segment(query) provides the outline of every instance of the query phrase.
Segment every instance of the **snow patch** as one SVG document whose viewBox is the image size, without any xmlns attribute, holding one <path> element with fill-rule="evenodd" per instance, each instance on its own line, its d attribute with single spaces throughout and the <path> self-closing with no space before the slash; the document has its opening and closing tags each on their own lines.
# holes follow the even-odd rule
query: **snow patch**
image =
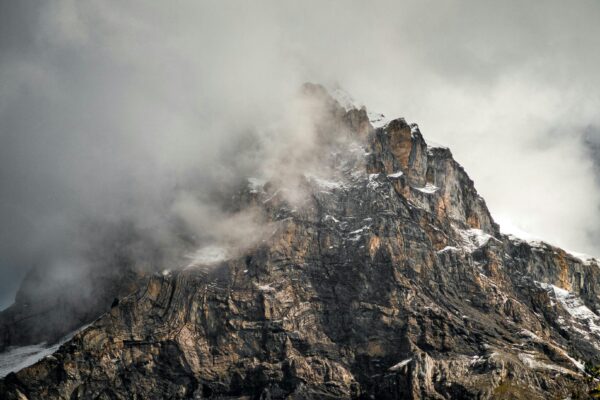
<svg viewBox="0 0 600 400">
<path fill-rule="evenodd" d="M 9 348 L 4 353 L 0 353 L 0 378 L 4 377 L 10 373 L 15 372 L 32 365 L 44 358 L 56 352 L 60 347 L 63 344 L 69 340 L 78 332 L 83 330 L 91 324 L 87 324 L 66 335 L 61 339 L 56 344 L 49 346 L 45 342 L 38 344 L 26 346 Z"/>
<path fill-rule="evenodd" d="M 340 221 L 338 219 L 331 215 L 326 215 L 323 219 L 324 223 L 325 222 L 329 220 L 331 220 L 335 222 L 335 223 L 339 223 Z"/>
<path fill-rule="evenodd" d="M 432 194 L 436 192 L 439 188 L 436 186 L 430 183 L 427 183 L 425 187 L 419 188 L 414 188 L 417 190 L 423 193 L 428 194 Z"/>
<path fill-rule="evenodd" d="M 439 143 L 430 139 L 427 139 L 426 142 L 428 149 L 438 148 L 443 149 L 449 149 L 449 147 Z"/>
<path fill-rule="evenodd" d="M 412 358 L 410 358 L 402 361 L 389 368 L 389 371 L 396 371 L 405 366 L 409 364 L 412 360 Z"/>
<path fill-rule="evenodd" d="M 540 282 L 535 282 L 541 287 L 554 294 L 554 296 L 565 310 L 574 318 L 582 322 L 593 332 L 600 332 L 600 317 L 584 304 L 580 297 L 573 293 L 553 285 Z"/>
<path fill-rule="evenodd" d="M 568 354 L 565 351 L 564 356 L 567 358 L 577 367 L 580 371 L 585 372 L 585 365 L 584 363 L 577 360 L 576 360 Z"/>
<path fill-rule="evenodd" d="M 373 190 L 375 190 L 382 186 L 381 182 L 380 182 L 376 179 L 378 178 L 380 174 L 369 174 L 368 178 L 368 182 L 367 187 Z"/>
<path fill-rule="evenodd" d="M 1 378 L 7 375 L 11 372 L 15 372 L 34 364 L 43 358 L 54 353 L 59 348 L 61 343 L 48 347 L 46 347 L 46 343 L 40 344 L 13 348 L 4 353 L 0 354 L 0 378 Z"/>
<path fill-rule="evenodd" d="M 436 252 L 439 254 L 444 253 L 450 251 L 459 251 L 460 249 L 456 247 L 452 246 L 447 246 L 442 249 Z"/>
<path fill-rule="evenodd" d="M 544 363 L 537 360 L 535 358 L 533 355 L 525 353 L 519 353 L 518 356 L 525 366 L 532 369 L 542 369 L 551 370 L 565 374 L 573 374 L 573 371 L 563 367 L 557 365 Z"/>
<path fill-rule="evenodd" d="M 491 240 L 495 238 L 489 234 L 479 229 L 466 229 L 468 230 L 460 229 L 456 229 L 463 241 L 464 247 L 471 251 L 473 251 L 487 244 Z"/>
<path fill-rule="evenodd" d="M 374 128 L 381 128 L 386 126 L 391 120 L 388 118 L 383 114 L 371 112 L 367 111 L 367 115 L 371 124 Z"/>
<path fill-rule="evenodd" d="M 359 229 L 356 230 L 349 233 L 350 235 L 354 235 L 359 234 L 371 228 L 368 226 L 364 226 Z"/>
<path fill-rule="evenodd" d="M 557 318 L 556 322 L 565 328 L 578 333 L 588 340 L 595 348 L 600 349 L 600 316 L 586 306 L 582 300 L 577 295 L 566 290 L 553 285 L 535 281 L 538 286 L 546 290 L 571 317 L 568 322 L 562 317 Z"/>
<path fill-rule="evenodd" d="M 386 175 L 390 178 L 400 178 L 403 174 L 403 172 L 402 171 L 398 171 L 391 174 Z"/>
</svg>

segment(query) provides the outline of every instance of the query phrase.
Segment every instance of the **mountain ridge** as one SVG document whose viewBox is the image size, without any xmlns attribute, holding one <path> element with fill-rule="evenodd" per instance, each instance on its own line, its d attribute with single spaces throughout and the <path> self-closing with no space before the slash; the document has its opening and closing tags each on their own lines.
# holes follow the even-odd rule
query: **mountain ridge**
<svg viewBox="0 0 600 400">
<path fill-rule="evenodd" d="M 140 277 L 137 290 L 112 305 L 111 310 L 60 347 L 56 353 L 0 381 L 0 393 L 8 399 L 67 398 L 279 398 L 300 399 L 323 398 L 455 399 L 470 398 L 587 398 L 591 383 L 582 362 L 600 363 L 600 319 L 599 315 L 600 275 L 595 259 L 585 262 L 559 248 L 544 243 L 534 244 L 502 234 L 473 182 L 448 149 L 428 146 L 418 127 L 399 118 L 374 128 L 368 110 L 338 103 L 321 85 L 306 84 L 301 91 L 318 109 L 314 121 L 318 145 L 310 150 L 309 162 L 319 164 L 290 182 L 251 180 L 235 195 L 238 210 L 253 209 L 274 231 L 236 253 L 213 244 L 210 263 L 204 258 L 188 268 Z"/>
</svg>

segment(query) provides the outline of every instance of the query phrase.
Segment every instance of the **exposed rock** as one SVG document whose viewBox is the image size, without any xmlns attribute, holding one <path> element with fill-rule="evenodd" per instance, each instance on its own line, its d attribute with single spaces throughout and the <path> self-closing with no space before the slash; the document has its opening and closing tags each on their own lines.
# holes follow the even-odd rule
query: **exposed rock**
<svg viewBox="0 0 600 400">
<path fill-rule="evenodd" d="M 320 129 L 325 134 L 343 135 L 346 140 L 326 142 L 322 150 L 332 176 L 304 179 L 307 203 L 296 208 L 273 183 L 241 190 L 239 207 L 256 206 L 275 227 L 274 234 L 244 254 L 211 267 L 198 267 L 145 277 L 136 292 L 119 300 L 110 310 L 64 345 L 53 355 L 0 381 L 0 395 L 8 399 L 252 398 L 269 399 L 325 399 L 330 398 L 397 399 L 510 399 L 587 398 L 588 383 L 580 361 L 600 362 L 599 272 L 596 261 L 585 262 L 547 244 L 534 244 L 502 235 L 472 182 L 447 149 L 428 147 L 417 127 L 398 119 L 376 130 L 368 122 L 366 110 L 344 109 L 316 84 L 304 88 L 320 102 L 328 117 Z"/>
</svg>

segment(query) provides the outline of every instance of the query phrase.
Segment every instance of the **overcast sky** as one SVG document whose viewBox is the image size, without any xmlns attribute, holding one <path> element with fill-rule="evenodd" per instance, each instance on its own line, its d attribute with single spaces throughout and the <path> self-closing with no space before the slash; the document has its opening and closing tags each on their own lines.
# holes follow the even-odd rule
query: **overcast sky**
<svg viewBox="0 0 600 400">
<path fill-rule="evenodd" d="M 250 129 L 267 125 L 303 81 L 339 84 L 370 109 L 418 123 L 425 137 L 450 146 L 457 160 L 463 164 L 501 225 L 520 229 L 572 250 L 600 255 L 600 180 L 594 154 L 600 146 L 600 3 L 592 1 L 497 2 L 476 1 L 354 2 L 218 2 L 0 1 L 0 308 L 11 302 L 22 275 L 32 264 L 46 262 L 71 247 L 75 222 L 85 217 L 116 218 L 129 212 L 148 220 L 170 189 L 189 178 L 227 171 L 235 156 L 221 156 Z"/>
</svg>

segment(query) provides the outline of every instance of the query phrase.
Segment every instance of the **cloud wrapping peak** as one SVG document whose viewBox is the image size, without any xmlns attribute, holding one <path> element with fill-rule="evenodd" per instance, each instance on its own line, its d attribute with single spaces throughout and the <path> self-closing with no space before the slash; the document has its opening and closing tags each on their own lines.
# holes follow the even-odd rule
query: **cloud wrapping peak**
<svg viewBox="0 0 600 400">
<path fill-rule="evenodd" d="M 0 275 L 5 302 L 10 301 L 22 273 L 34 264 L 53 262 L 71 251 L 79 222 L 86 219 L 117 221 L 126 216 L 157 236 L 157 243 L 170 243 L 169 233 L 155 228 L 173 217 L 173 207 L 191 196 L 204 206 L 210 193 L 239 179 L 239 172 L 269 165 L 260 149 L 291 151 L 311 144 L 310 130 L 300 129 L 304 122 L 290 119 L 291 98 L 303 81 L 338 83 L 371 109 L 419 123 L 424 135 L 448 145 L 470 174 L 494 215 L 501 216 L 520 228 L 574 250 L 599 254 L 600 198 L 596 168 L 585 143 L 595 143 L 600 122 L 599 27 L 600 6 L 595 2 L 545 2 L 543 6 L 518 2 L 363 2 L 241 3 L 184 2 L 173 5 L 133 1 L 125 3 L 64 1 L 47 4 L 28 2 L 2 3 L 0 13 Z M 267 154 L 276 170 L 277 158 Z"/>
</svg>

